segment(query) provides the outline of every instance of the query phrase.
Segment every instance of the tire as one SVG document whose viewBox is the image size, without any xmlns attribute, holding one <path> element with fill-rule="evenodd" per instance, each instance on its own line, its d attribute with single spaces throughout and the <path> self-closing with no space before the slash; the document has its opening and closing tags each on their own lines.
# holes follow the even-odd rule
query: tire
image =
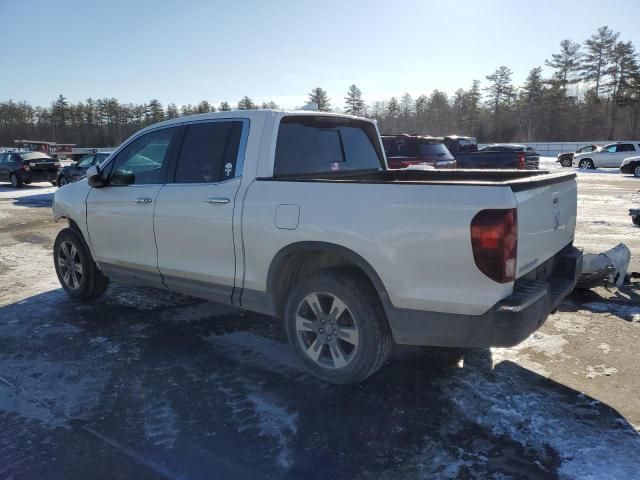
<svg viewBox="0 0 640 480">
<path fill-rule="evenodd" d="M 636 164 L 633 171 L 633 175 L 638 178 L 640 178 L 640 163 Z"/>
<path fill-rule="evenodd" d="M 22 181 L 16 174 L 12 173 L 10 175 L 10 181 L 13 188 L 19 188 L 23 186 L 23 182 Z"/>
<path fill-rule="evenodd" d="M 65 175 L 61 175 L 58 179 L 57 183 L 59 187 L 61 187 L 69 183 L 70 183 L 68 179 Z"/>
<path fill-rule="evenodd" d="M 347 270 L 330 269 L 322 271 L 304 280 L 293 288 L 287 298 L 285 310 L 285 325 L 290 345 L 311 373 L 322 380 L 336 384 L 353 384 L 361 382 L 374 373 L 384 364 L 391 352 L 393 341 L 384 310 L 377 293 L 363 275 Z M 333 315 L 338 304 L 343 311 Z"/>
<path fill-rule="evenodd" d="M 581 159 L 579 162 L 578 167 L 584 169 L 595 169 L 595 167 L 593 161 L 590 159 Z"/>
<path fill-rule="evenodd" d="M 572 167 L 572 160 L 567 158 L 565 158 L 561 160 L 561 166 L 566 168 L 571 167 Z"/>
<path fill-rule="evenodd" d="M 640 226 L 640 216 L 636 215 L 635 215 L 633 216 L 632 217 L 632 221 L 635 225 Z"/>
<path fill-rule="evenodd" d="M 98 268 L 91 256 L 88 248 L 80 235 L 70 228 L 65 228 L 59 232 L 54 243 L 54 262 L 56 273 L 61 285 L 69 296 L 83 300 L 91 300 L 100 296 L 107 288 L 109 280 Z"/>
</svg>

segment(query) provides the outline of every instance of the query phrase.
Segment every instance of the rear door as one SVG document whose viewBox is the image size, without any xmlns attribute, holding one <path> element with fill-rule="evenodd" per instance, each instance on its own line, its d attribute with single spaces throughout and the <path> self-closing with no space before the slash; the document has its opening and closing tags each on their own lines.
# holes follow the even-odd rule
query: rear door
<svg viewBox="0 0 640 480">
<path fill-rule="evenodd" d="M 610 167 L 619 168 L 625 158 L 627 158 L 636 155 L 634 145 L 630 143 L 623 144 L 618 144 L 617 147 L 615 156 L 612 160 Z"/>
<path fill-rule="evenodd" d="M 517 278 L 543 263 L 557 253 L 564 247 L 573 241 L 576 222 L 577 200 L 577 184 L 575 175 L 554 183 L 528 187 L 514 192 L 517 201 L 518 229 L 518 247 L 516 273 Z"/>
<path fill-rule="evenodd" d="M 245 143 L 249 127 L 248 120 L 234 119 L 192 123 L 185 126 L 181 147 L 171 180 L 162 188 L 157 198 L 154 221 L 158 256 L 158 266 L 166 286 L 173 290 L 221 302 L 230 303 L 235 279 L 235 252 L 233 230 L 233 219 L 237 191 L 240 186 Z"/>
<path fill-rule="evenodd" d="M 162 284 L 157 265 L 157 252 L 153 227 L 153 214 L 156 198 L 165 181 L 169 162 L 179 127 L 166 127 L 149 132 L 138 137 L 125 146 L 105 168 L 108 173 L 107 186 L 91 189 L 87 199 L 87 222 L 90 239 L 95 258 L 103 267 L 106 272 L 114 276 L 129 276 L 145 283 L 161 286 Z"/>
</svg>

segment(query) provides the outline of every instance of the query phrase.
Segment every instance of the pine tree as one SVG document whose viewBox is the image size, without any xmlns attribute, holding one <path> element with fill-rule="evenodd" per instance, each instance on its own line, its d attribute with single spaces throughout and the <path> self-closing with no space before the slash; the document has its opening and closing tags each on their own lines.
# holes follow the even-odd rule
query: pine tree
<svg viewBox="0 0 640 480">
<path fill-rule="evenodd" d="M 345 101 L 347 107 L 345 110 L 346 113 L 357 116 L 364 116 L 365 103 L 362 97 L 362 93 L 360 89 L 354 84 L 349 87 Z"/>
<path fill-rule="evenodd" d="M 308 102 L 311 103 L 317 103 L 319 111 L 331 111 L 330 100 L 328 97 L 327 92 L 320 87 L 316 87 L 309 93 Z"/>
<path fill-rule="evenodd" d="M 156 123 L 161 121 L 165 119 L 165 115 L 163 107 L 161 103 L 156 99 L 152 99 L 147 106 L 147 121 L 150 123 Z"/>
<path fill-rule="evenodd" d="M 196 113 L 200 114 L 204 113 L 208 113 L 214 111 L 215 111 L 215 107 L 214 107 L 206 100 L 202 100 L 196 107 Z"/>
<path fill-rule="evenodd" d="M 256 104 L 253 101 L 250 97 L 246 96 L 245 96 L 238 102 L 237 109 L 240 110 L 252 110 L 257 108 Z"/>
<path fill-rule="evenodd" d="M 584 46 L 586 51 L 583 57 L 581 68 L 581 80 L 595 82 L 595 98 L 600 98 L 600 92 L 604 77 L 609 66 L 609 59 L 620 33 L 615 33 L 606 26 L 598 28 L 597 32 L 584 42 Z"/>
<path fill-rule="evenodd" d="M 231 109 L 230 105 L 228 102 L 224 101 L 222 102 L 221 102 L 218 108 L 219 111 L 230 111 Z"/>
<path fill-rule="evenodd" d="M 267 109 L 278 110 L 279 108 L 278 104 L 273 101 L 268 101 L 270 102 L 263 102 L 260 108 L 265 109 Z"/>
<path fill-rule="evenodd" d="M 617 119 L 617 114 L 619 105 L 629 104 L 632 97 L 634 80 L 640 76 L 640 70 L 636 53 L 632 42 L 624 42 L 620 41 L 612 48 L 610 56 L 610 66 L 607 72 L 610 77 L 609 83 L 603 86 L 611 93 L 610 125 L 609 138 L 612 141 L 615 137 Z"/>
<path fill-rule="evenodd" d="M 554 69 L 557 74 L 557 78 L 561 83 L 566 93 L 568 84 L 577 82 L 575 75 L 580 69 L 581 64 L 580 62 L 581 56 L 580 49 L 581 45 L 568 39 L 563 39 L 560 44 L 561 49 L 560 53 L 552 54 L 551 60 L 546 60 L 545 65 Z"/>
<path fill-rule="evenodd" d="M 178 107 L 174 104 L 176 103 L 171 103 L 167 105 L 166 112 L 166 116 L 169 120 L 170 119 L 176 118 L 180 116 L 178 109 Z"/>
<path fill-rule="evenodd" d="M 529 73 L 520 93 L 520 100 L 526 117 L 525 122 L 526 140 L 530 142 L 533 138 L 535 117 L 541 106 L 543 92 L 542 67 L 534 67 Z"/>
</svg>

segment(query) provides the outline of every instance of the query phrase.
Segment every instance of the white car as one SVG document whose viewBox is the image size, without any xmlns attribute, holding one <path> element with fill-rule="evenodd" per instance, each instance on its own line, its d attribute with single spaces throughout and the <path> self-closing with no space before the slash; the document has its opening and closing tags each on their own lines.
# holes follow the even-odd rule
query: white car
<svg viewBox="0 0 640 480">
<path fill-rule="evenodd" d="M 103 294 L 110 278 L 133 284 L 144 284 L 236 306 L 283 319 L 290 344 L 311 372 L 330 383 L 361 382 L 384 364 L 393 343 L 461 347 L 512 346 L 530 336 L 575 286 L 582 255 L 573 245 L 576 217 L 576 172 L 550 174 L 539 170 L 436 170 L 414 171 L 389 170 L 375 121 L 335 114 L 260 110 L 213 113 L 169 120 L 137 132 L 100 165 L 89 168 L 86 180 L 65 185 L 54 194 L 53 218 L 69 220 L 69 228 L 62 229 L 54 244 L 54 263 L 61 285 L 71 297 L 87 300 Z"/>
<path fill-rule="evenodd" d="M 640 151 L 640 144 L 636 144 L 629 142 L 619 142 L 607 145 L 596 151 L 578 154 L 574 155 L 573 160 L 573 166 L 586 169 L 603 168 L 619 168 L 626 158 L 638 155 Z"/>
</svg>

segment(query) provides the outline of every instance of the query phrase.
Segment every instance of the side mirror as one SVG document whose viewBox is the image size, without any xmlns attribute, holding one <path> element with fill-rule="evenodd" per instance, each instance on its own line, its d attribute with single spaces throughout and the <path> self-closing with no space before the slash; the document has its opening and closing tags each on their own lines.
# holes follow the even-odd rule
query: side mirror
<svg viewBox="0 0 640 480">
<path fill-rule="evenodd" d="M 95 188 L 99 188 L 105 186 L 105 180 L 102 176 L 102 173 L 97 165 L 94 165 L 89 168 L 86 173 L 87 180 L 90 186 Z"/>
</svg>

